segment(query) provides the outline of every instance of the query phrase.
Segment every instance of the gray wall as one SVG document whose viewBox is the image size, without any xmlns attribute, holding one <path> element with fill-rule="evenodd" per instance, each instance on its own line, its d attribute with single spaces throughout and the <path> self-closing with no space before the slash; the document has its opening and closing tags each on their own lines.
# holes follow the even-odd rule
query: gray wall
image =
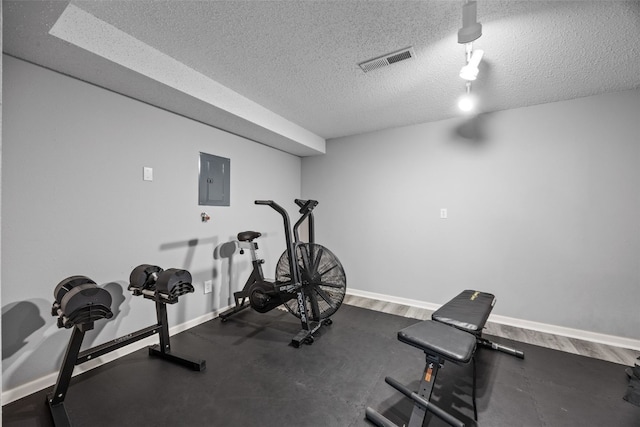
<svg viewBox="0 0 640 427">
<path fill-rule="evenodd" d="M 332 249 L 345 265 L 349 288 L 440 304 L 468 287 L 495 293 L 499 300 L 493 313 L 519 319 L 636 339 L 640 338 L 640 144 L 640 91 L 636 90 L 482 115 L 472 120 L 454 119 L 328 141 L 326 156 L 302 159 L 302 195 L 321 200 L 316 227 L 321 231 L 322 243 Z M 439 219 L 440 208 L 448 208 L 449 219 Z"/>
<path fill-rule="evenodd" d="M 169 326 L 181 324 L 228 305 L 230 277 L 236 290 L 250 267 L 248 255 L 234 257 L 231 270 L 228 259 L 213 258 L 214 249 L 247 228 L 266 233 L 260 246 L 266 261 L 265 272 L 272 271 L 285 246 L 280 216 L 269 208 L 252 204 L 255 199 L 273 199 L 296 212 L 293 200 L 300 195 L 301 159 L 30 64 L 4 56 L 4 117 L 2 171 L 2 309 L 3 391 L 8 390 L 57 371 L 71 331 L 58 330 L 50 313 L 54 287 L 64 278 L 78 274 L 87 275 L 113 294 L 115 318 L 96 322 L 96 331 L 87 334 L 84 348 L 136 331 L 155 322 L 154 303 L 142 298 L 132 298 L 126 288 L 130 270 L 143 262 L 187 269 L 193 274 L 196 292 L 181 298 L 179 304 L 169 306 Z M 201 151 L 231 159 L 231 207 L 198 207 L 198 158 Z M 142 181 L 143 166 L 154 168 L 154 182 Z M 214 294 L 203 294 L 203 281 L 214 279 Z M 209 223 L 201 223 L 200 212 L 206 211 L 213 217 Z"/>
</svg>

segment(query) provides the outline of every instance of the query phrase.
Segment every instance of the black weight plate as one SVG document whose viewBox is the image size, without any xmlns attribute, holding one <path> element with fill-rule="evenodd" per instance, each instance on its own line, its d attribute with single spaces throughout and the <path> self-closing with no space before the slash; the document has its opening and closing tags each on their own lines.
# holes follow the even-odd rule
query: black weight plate
<svg viewBox="0 0 640 427">
<path fill-rule="evenodd" d="M 95 284 L 95 282 L 89 278 L 85 276 L 79 275 L 74 275 L 76 276 L 71 276 L 63 280 L 58 284 L 54 290 L 54 297 L 56 302 L 61 303 L 62 299 L 66 293 L 73 288 L 80 285 L 85 284 Z"/>
<path fill-rule="evenodd" d="M 110 309 L 112 298 L 109 292 L 94 285 L 86 284 L 74 288 L 65 295 L 61 304 L 61 309 L 66 317 L 67 317 L 75 323 L 86 323 L 106 317 L 110 319 L 113 315 Z"/>
<path fill-rule="evenodd" d="M 82 296 L 84 291 L 90 295 L 95 292 L 98 288 L 95 283 L 84 283 L 86 284 L 78 285 L 71 289 L 65 294 L 60 302 L 60 307 L 64 315 L 68 316 L 71 313 L 76 310 L 81 303 L 79 302 L 85 297 L 79 298 L 75 298 L 75 305 L 77 306 L 71 307 L 69 302 L 72 301 L 77 294 Z"/>
<path fill-rule="evenodd" d="M 193 292 L 192 277 L 189 271 L 180 269 L 168 269 L 160 273 L 156 285 L 156 291 L 159 292 L 176 297 L 188 293 Z"/>
<path fill-rule="evenodd" d="M 131 287 L 138 289 L 148 289 L 153 290 L 155 289 L 156 281 L 154 274 L 160 274 L 163 270 L 162 268 L 157 266 L 146 264 L 142 264 L 132 270 L 131 274 L 129 279 Z"/>
</svg>

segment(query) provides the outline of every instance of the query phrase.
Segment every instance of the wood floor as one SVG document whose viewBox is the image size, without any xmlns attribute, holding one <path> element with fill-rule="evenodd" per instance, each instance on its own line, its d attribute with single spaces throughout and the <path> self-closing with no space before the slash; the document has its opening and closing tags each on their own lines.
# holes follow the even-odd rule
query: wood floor
<svg viewBox="0 0 640 427">
<path fill-rule="evenodd" d="M 640 353 L 635 350 L 616 347 L 555 335 L 489 322 L 487 322 L 484 333 L 517 341 L 576 354 L 629 366 L 633 366 Z M 425 309 L 351 295 L 346 295 L 343 303 L 355 306 L 405 317 L 423 320 L 430 319 L 432 311 Z"/>
</svg>

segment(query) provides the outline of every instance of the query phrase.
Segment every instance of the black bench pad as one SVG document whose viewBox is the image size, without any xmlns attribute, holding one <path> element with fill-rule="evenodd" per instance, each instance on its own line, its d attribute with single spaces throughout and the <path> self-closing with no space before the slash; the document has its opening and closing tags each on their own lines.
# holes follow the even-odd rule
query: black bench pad
<svg viewBox="0 0 640 427">
<path fill-rule="evenodd" d="M 477 335 L 481 333 L 484 326 L 492 310 L 495 303 L 495 296 L 489 293 L 481 292 L 473 290 L 466 290 L 445 304 L 432 314 L 432 319 L 437 321 Z"/>
<path fill-rule="evenodd" d="M 473 355 L 476 345 L 476 340 L 475 336 L 449 326 L 429 320 L 425 320 L 405 328 L 398 332 L 398 339 L 403 342 L 418 348 L 429 354 L 438 356 L 444 359 L 457 363 L 467 363 Z"/>
</svg>

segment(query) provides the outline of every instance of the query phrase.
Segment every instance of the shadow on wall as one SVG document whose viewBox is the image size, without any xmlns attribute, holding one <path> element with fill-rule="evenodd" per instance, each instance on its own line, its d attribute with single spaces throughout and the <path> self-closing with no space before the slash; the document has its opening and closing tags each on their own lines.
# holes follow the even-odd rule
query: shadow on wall
<svg viewBox="0 0 640 427">
<path fill-rule="evenodd" d="M 3 389 L 8 390 L 38 379 L 57 371 L 61 365 L 65 350 L 71 335 L 70 331 L 58 329 L 56 317 L 51 314 L 52 303 L 42 299 L 34 299 L 10 304 L 2 308 L 2 349 L 3 371 Z M 117 324 L 113 326 L 117 327 L 128 314 L 129 306 L 125 305 L 124 311 L 120 309 L 125 300 L 122 283 L 110 282 L 103 287 L 112 295 L 112 304 L 111 309 Z M 103 319 L 95 322 L 93 332 L 86 335 L 83 344 L 83 348 L 88 348 L 92 346 L 104 328 L 112 323 Z"/>
<path fill-rule="evenodd" d="M 214 248 L 218 241 L 217 237 L 210 237 L 212 238 L 200 239 L 196 238 L 188 240 L 161 244 L 159 249 L 162 251 L 187 248 L 182 268 L 189 271 L 192 267 L 194 257 L 197 246 L 206 245 L 212 245 Z M 212 268 L 212 277 L 216 278 L 216 272 L 215 268 Z M 164 268 L 172 268 L 170 267 L 160 266 Z"/>
<path fill-rule="evenodd" d="M 238 279 L 234 273 L 238 271 L 243 271 L 248 268 L 248 258 L 243 258 L 243 262 L 234 266 L 234 255 L 239 252 L 238 240 L 229 240 L 229 241 L 221 244 L 214 249 L 214 258 L 219 260 L 226 259 L 228 260 L 227 267 L 227 277 L 229 278 L 228 283 L 227 305 L 234 305 L 233 293 L 240 289 Z"/>
<path fill-rule="evenodd" d="M 474 146 L 481 146 L 487 144 L 486 126 L 490 113 L 484 113 L 469 117 L 454 128 L 454 135 L 457 139 Z"/>
<path fill-rule="evenodd" d="M 67 339 L 59 331 L 51 315 L 51 302 L 43 299 L 31 299 L 10 304 L 2 308 L 2 374 L 3 390 L 9 390 L 49 374 L 53 372 L 52 364 L 59 366 Z"/>
<path fill-rule="evenodd" d="M 195 289 L 197 282 L 202 284 L 207 280 L 211 280 L 215 281 L 218 277 L 218 271 L 212 263 L 210 272 L 204 271 L 195 274 L 193 264 L 197 247 L 206 247 L 210 245 L 211 249 L 210 253 L 214 252 L 218 241 L 218 237 L 211 237 L 209 238 L 195 238 L 187 240 L 165 243 L 161 244 L 159 249 L 162 251 L 173 250 L 185 250 L 184 259 L 181 268 L 188 271 L 192 274 L 192 280 Z M 178 304 L 175 321 L 179 324 L 191 319 L 187 316 L 186 309 L 186 305 L 182 304 Z M 178 268 L 174 265 L 161 265 L 165 270 L 169 268 Z M 196 289 L 195 293 L 200 293 Z M 214 300 L 211 304 L 215 304 Z"/>
<path fill-rule="evenodd" d="M 28 344 L 27 338 L 46 324 L 45 319 L 40 315 L 40 311 L 37 305 L 29 301 L 23 301 L 15 304 L 7 306 L 2 308 L 2 361 L 12 356 Z"/>
</svg>

